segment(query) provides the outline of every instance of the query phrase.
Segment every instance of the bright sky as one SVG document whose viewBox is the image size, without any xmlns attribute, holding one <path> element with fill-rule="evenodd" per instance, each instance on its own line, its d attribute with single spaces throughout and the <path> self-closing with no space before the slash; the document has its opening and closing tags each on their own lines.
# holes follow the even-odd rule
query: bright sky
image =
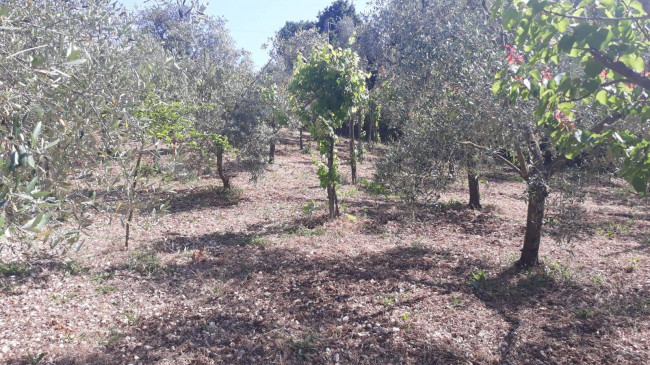
<svg viewBox="0 0 650 365">
<path fill-rule="evenodd" d="M 260 48 L 288 21 L 311 20 L 316 20 L 318 12 L 330 5 L 335 0 L 213 0 L 208 3 L 206 12 L 211 15 L 220 16 L 227 20 L 227 26 L 230 30 L 232 36 L 240 48 L 246 49 L 251 53 L 253 60 L 258 67 L 265 65 L 269 57 L 267 51 Z M 141 8 L 147 5 L 147 1 L 121 0 L 126 6 L 132 8 L 136 5 Z M 352 0 L 358 13 L 363 13 L 367 7 L 366 0 Z"/>
</svg>

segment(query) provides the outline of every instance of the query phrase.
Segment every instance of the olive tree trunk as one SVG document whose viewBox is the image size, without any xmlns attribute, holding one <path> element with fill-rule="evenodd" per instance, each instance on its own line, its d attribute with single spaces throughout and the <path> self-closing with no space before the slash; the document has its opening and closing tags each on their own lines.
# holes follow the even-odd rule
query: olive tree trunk
<svg viewBox="0 0 650 365">
<path fill-rule="evenodd" d="M 216 152 L 217 160 L 217 171 L 219 176 L 222 181 L 224 189 L 230 189 L 230 184 L 229 177 L 224 173 L 223 166 L 223 160 L 224 148 L 222 147 L 218 147 Z"/>
<path fill-rule="evenodd" d="M 273 140 L 270 144 L 269 157 L 269 164 L 273 164 L 274 163 L 275 153 L 275 148 L 276 146 L 274 141 Z"/>
<path fill-rule="evenodd" d="M 278 134 L 277 127 L 275 121 L 272 121 L 271 126 L 273 131 L 273 135 L 271 139 L 270 138 L 269 155 L 269 164 L 273 164 L 275 159 L 276 140 L 277 132 Z"/>
<path fill-rule="evenodd" d="M 467 168 L 469 192 L 470 199 L 469 200 L 469 207 L 473 209 L 481 209 L 480 198 L 479 181 L 479 177 L 477 165 L 478 160 L 477 155 L 472 151 L 467 152 Z"/>
<path fill-rule="evenodd" d="M 300 127 L 299 132 L 299 148 L 302 152 L 303 148 L 303 127 Z"/>
<path fill-rule="evenodd" d="M 545 205 L 548 194 L 548 186 L 540 179 L 531 178 L 528 183 L 528 206 L 526 228 L 522 253 L 519 261 L 518 266 L 522 268 L 528 268 L 534 266 L 538 263 L 539 250 L 545 209 Z"/>
</svg>

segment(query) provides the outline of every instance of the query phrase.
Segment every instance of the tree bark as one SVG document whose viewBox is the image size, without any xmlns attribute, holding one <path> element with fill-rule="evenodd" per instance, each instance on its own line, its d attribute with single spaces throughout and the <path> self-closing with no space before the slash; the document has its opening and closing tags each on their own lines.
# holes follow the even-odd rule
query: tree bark
<svg viewBox="0 0 650 365">
<path fill-rule="evenodd" d="M 355 141 L 354 128 L 355 124 L 352 118 L 349 123 L 349 145 L 350 153 L 351 175 L 352 185 L 356 185 L 357 179 L 357 157 L 355 151 Z"/>
<path fill-rule="evenodd" d="M 536 265 L 538 262 L 539 249 L 545 209 L 545 204 L 548 193 L 548 187 L 540 177 L 534 176 L 528 181 L 528 206 L 526 230 L 521 257 L 517 265 L 519 268 L 528 268 Z"/>
<path fill-rule="evenodd" d="M 217 158 L 217 171 L 219 176 L 222 181 L 224 189 L 230 189 L 230 184 L 229 177 L 224 173 L 223 168 L 223 160 L 224 148 L 222 147 L 218 147 L 216 152 Z"/>
<path fill-rule="evenodd" d="M 275 153 L 275 143 L 273 140 L 270 144 L 269 159 L 269 163 L 272 164 L 274 163 Z"/>
<path fill-rule="evenodd" d="M 360 156 L 363 152 L 363 139 L 362 137 L 363 127 L 364 113 L 360 113 L 358 124 L 357 136 L 358 140 L 358 149 L 357 151 Z"/>
<path fill-rule="evenodd" d="M 139 175 L 139 171 L 144 151 L 144 144 L 142 144 L 138 156 L 135 167 L 133 173 L 133 181 L 131 189 L 131 193 L 134 197 Z M 129 245 L 130 233 L 130 228 L 133 220 L 134 214 L 134 209 L 133 205 L 134 205 L 133 199 L 131 199 L 130 204 L 130 208 L 128 217 L 126 222 L 125 237 L 125 249 L 129 250 L 128 249 Z"/>
<path fill-rule="evenodd" d="M 336 193 L 336 187 L 334 182 L 330 181 L 327 188 L 328 197 L 329 213 L 329 218 L 333 219 L 339 216 L 340 214 L 338 205 L 338 201 Z M 329 137 L 329 141 L 328 164 L 328 170 L 331 174 L 334 168 L 334 156 L 335 142 L 334 137 Z"/>
<path fill-rule="evenodd" d="M 479 176 L 477 169 L 477 155 L 472 151 L 467 152 L 467 166 L 468 182 L 470 199 L 469 202 L 469 207 L 473 209 L 481 209 L 482 207 L 480 203 Z"/>
</svg>

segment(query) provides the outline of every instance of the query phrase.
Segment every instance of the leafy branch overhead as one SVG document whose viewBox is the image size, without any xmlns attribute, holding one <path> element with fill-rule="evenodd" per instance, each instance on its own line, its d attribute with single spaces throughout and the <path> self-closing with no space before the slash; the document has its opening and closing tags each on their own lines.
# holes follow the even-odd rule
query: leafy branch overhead
<svg viewBox="0 0 650 365">
<path fill-rule="evenodd" d="M 509 67 L 498 74 L 493 90 L 508 96 L 511 100 L 532 98 L 537 100 L 536 114 L 540 124 L 553 130 L 553 138 L 564 150 L 567 158 L 573 158 L 584 150 L 599 144 L 607 144 L 623 158 L 621 173 L 639 192 L 647 191 L 650 178 L 650 153 L 647 128 L 650 112 L 648 97 L 650 82 L 648 66 L 650 46 L 649 1 L 626 0 L 580 1 L 501 0 L 496 2 L 493 10 L 501 12 L 504 29 L 512 35 L 513 45 L 506 45 L 515 56 Z M 623 118 L 645 125 L 645 132 L 635 134 L 620 126 Z M 586 118 L 575 110 L 582 105 L 588 105 L 596 114 L 596 118 Z"/>
</svg>

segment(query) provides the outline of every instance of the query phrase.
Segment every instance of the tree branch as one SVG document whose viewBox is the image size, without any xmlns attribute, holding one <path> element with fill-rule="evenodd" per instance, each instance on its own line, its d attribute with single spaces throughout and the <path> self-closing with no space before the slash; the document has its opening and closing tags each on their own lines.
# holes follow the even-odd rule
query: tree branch
<svg viewBox="0 0 650 365">
<path fill-rule="evenodd" d="M 520 146 L 519 143 L 515 143 L 515 149 L 517 153 L 517 157 L 519 162 L 521 174 L 524 179 L 527 179 L 529 175 L 527 167 L 526 168 L 525 158 L 522 151 Z"/>
<path fill-rule="evenodd" d="M 602 120 L 602 121 L 590 128 L 590 132 L 593 133 L 599 134 L 600 133 L 604 130 L 623 117 L 622 113 L 616 112 L 615 113 Z"/>
<path fill-rule="evenodd" d="M 515 172 L 519 174 L 522 178 L 527 179 L 528 177 L 528 173 L 519 169 L 518 167 L 495 151 L 491 151 L 486 147 L 478 145 L 470 141 L 460 142 L 461 144 L 470 146 L 474 148 L 488 152 L 497 160 L 505 164 Z"/>
<path fill-rule="evenodd" d="M 591 21 L 611 21 L 615 22 L 629 20 L 633 21 L 650 19 L 650 15 L 647 15 L 639 17 L 596 17 L 576 16 L 565 14 L 560 13 L 553 11 L 545 9 L 541 11 L 547 14 L 550 14 L 564 18 L 580 20 Z"/>
<path fill-rule="evenodd" d="M 630 82 L 640 86 L 649 91 L 650 91 L 650 79 L 646 77 L 639 74 L 630 68 L 620 61 L 614 61 L 609 58 L 605 55 L 599 50 L 594 48 L 590 48 L 586 50 L 598 61 L 608 68 L 627 78 Z"/>
<path fill-rule="evenodd" d="M 591 96 L 601 89 L 606 87 L 620 83 L 630 83 L 631 81 L 627 79 L 616 79 L 618 80 L 614 80 L 601 84 L 597 90 L 580 97 L 571 99 L 567 99 L 560 101 L 560 103 L 573 102 L 575 102 L 583 100 Z"/>
</svg>

